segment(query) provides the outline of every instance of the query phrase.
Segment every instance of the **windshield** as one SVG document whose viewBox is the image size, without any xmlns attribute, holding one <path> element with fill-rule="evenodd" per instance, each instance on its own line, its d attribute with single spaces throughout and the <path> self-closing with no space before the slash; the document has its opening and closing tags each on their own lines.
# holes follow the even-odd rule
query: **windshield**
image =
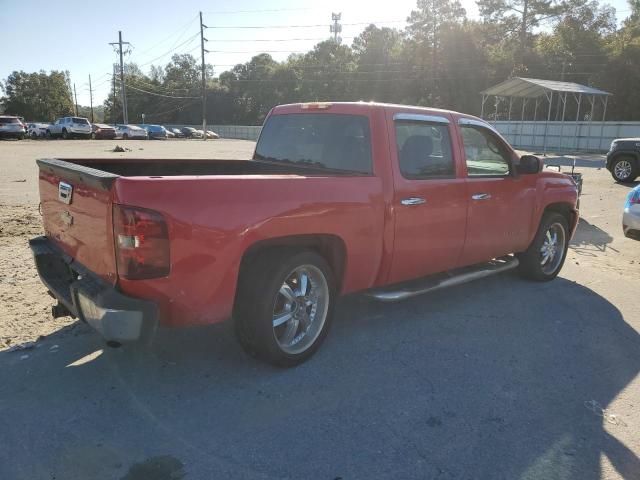
<svg viewBox="0 0 640 480">
<path fill-rule="evenodd" d="M 264 126 L 256 148 L 255 159 L 290 163 L 362 173 L 372 173 L 369 124 L 367 116 L 318 113 L 317 114 L 295 114 L 271 116 Z"/>
</svg>

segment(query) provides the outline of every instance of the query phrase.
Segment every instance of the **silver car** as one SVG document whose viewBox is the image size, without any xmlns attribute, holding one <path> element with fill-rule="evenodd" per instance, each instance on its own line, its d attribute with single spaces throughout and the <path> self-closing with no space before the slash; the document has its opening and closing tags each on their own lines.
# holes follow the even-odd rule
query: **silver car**
<svg viewBox="0 0 640 480">
<path fill-rule="evenodd" d="M 629 193 L 626 200 L 623 213 L 623 229 L 625 236 L 636 240 L 640 240 L 640 184 L 633 189 Z"/>
<path fill-rule="evenodd" d="M 148 137 L 147 131 L 143 128 L 133 125 L 116 125 L 116 138 L 120 138 L 124 140 L 133 139 L 147 139 Z"/>
<path fill-rule="evenodd" d="M 2 115 L 0 118 L 0 138 L 14 138 L 23 139 L 26 133 L 25 128 L 23 124 L 18 117 Z"/>
</svg>

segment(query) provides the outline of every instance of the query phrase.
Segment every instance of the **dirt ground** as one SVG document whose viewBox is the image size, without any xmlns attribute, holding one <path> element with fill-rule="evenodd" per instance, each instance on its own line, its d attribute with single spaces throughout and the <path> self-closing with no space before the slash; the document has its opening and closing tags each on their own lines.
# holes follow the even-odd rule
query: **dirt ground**
<svg viewBox="0 0 640 480">
<path fill-rule="evenodd" d="M 538 285 L 507 274 L 391 305 L 378 303 L 358 295 L 343 298 L 336 307 L 336 320 L 325 345 L 311 361 L 295 369 L 276 371 L 251 359 L 235 344 L 228 322 L 208 328 L 172 330 L 161 335 L 152 350 L 108 349 L 90 329 L 68 318 L 50 319 L 51 300 L 37 278 L 27 241 L 41 232 L 38 204 L 36 157 L 249 158 L 253 142 L 227 140 L 217 141 L 119 142 L 132 150 L 117 154 L 109 151 L 118 141 L 0 141 L 0 351 L 0 430 L 10 439 L 0 451 L 0 478 L 22 479 L 265 478 L 381 478 L 624 480 L 640 478 L 640 313 L 638 309 L 640 242 L 624 238 L 621 229 L 621 207 L 631 186 L 616 184 L 602 166 L 603 156 L 579 156 L 576 169 L 584 175 L 580 222 L 562 272 L 555 281 Z M 569 165 L 574 157 L 549 157 L 547 163 Z M 9 349 L 40 339 L 25 350 Z"/>
<path fill-rule="evenodd" d="M 35 159 L 42 158 L 122 157 L 129 158 L 227 158 L 234 159 L 251 158 L 255 142 L 226 140 L 207 141 L 189 140 L 147 141 L 99 141 L 25 140 L 21 141 L 0 141 L 0 234 L 0 340 L 0 350 L 25 342 L 34 340 L 75 322 L 67 317 L 53 319 L 49 314 L 53 301 L 45 292 L 35 270 L 28 244 L 28 239 L 42 234 L 40 218 L 38 212 L 38 171 Z M 131 150 L 123 153 L 111 152 L 117 144 Z"/>
</svg>

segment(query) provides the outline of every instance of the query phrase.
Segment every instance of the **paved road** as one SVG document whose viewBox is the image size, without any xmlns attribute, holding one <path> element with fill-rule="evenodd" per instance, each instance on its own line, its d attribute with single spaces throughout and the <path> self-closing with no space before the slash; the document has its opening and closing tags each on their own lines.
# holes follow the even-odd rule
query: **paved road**
<svg viewBox="0 0 640 480">
<path fill-rule="evenodd" d="M 629 188 L 613 184 L 606 171 L 585 168 L 584 217 L 561 277 L 548 284 L 529 283 L 511 273 L 392 305 L 378 303 L 357 294 L 341 300 L 334 327 L 321 351 L 309 362 L 292 370 L 277 370 L 246 357 L 234 341 L 230 324 L 195 329 L 163 331 L 151 349 L 107 349 L 87 327 L 76 324 L 43 340 L 32 350 L 0 353 L 0 479 L 108 479 L 151 480 L 228 478 L 233 479 L 575 479 L 640 479 L 640 315 L 638 308 L 640 245 L 620 236 L 619 206 Z"/>
</svg>

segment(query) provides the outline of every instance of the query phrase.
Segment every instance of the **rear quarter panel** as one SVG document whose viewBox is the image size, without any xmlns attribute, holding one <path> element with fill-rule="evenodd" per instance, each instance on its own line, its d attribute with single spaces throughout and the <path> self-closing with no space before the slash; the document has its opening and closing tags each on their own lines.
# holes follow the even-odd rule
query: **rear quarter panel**
<svg viewBox="0 0 640 480">
<path fill-rule="evenodd" d="M 167 325 L 205 324 L 224 320 L 231 315 L 240 263 L 244 252 L 256 242 L 284 236 L 306 234 L 331 234 L 342 238 L 346 248 L 346 262 L 343 284 L 343 293 L 371 287 L 378 274 L 383 250 L 384 202 L 380 178 L 372 176 L 337 177 L 267 176 L 170 177 L 151 179 L 143 177 L 130 178 L 120 177 L 116 182 L 114 193 L 116 203 L 148 208 L 161 212 L 167 220 L 171 245 L 171 274 L 164 278 L 140 281 L 120 279 L 118 284 L 125 294 L 158 301 L 165 316 L 160 321 Z"/>
</svg>

